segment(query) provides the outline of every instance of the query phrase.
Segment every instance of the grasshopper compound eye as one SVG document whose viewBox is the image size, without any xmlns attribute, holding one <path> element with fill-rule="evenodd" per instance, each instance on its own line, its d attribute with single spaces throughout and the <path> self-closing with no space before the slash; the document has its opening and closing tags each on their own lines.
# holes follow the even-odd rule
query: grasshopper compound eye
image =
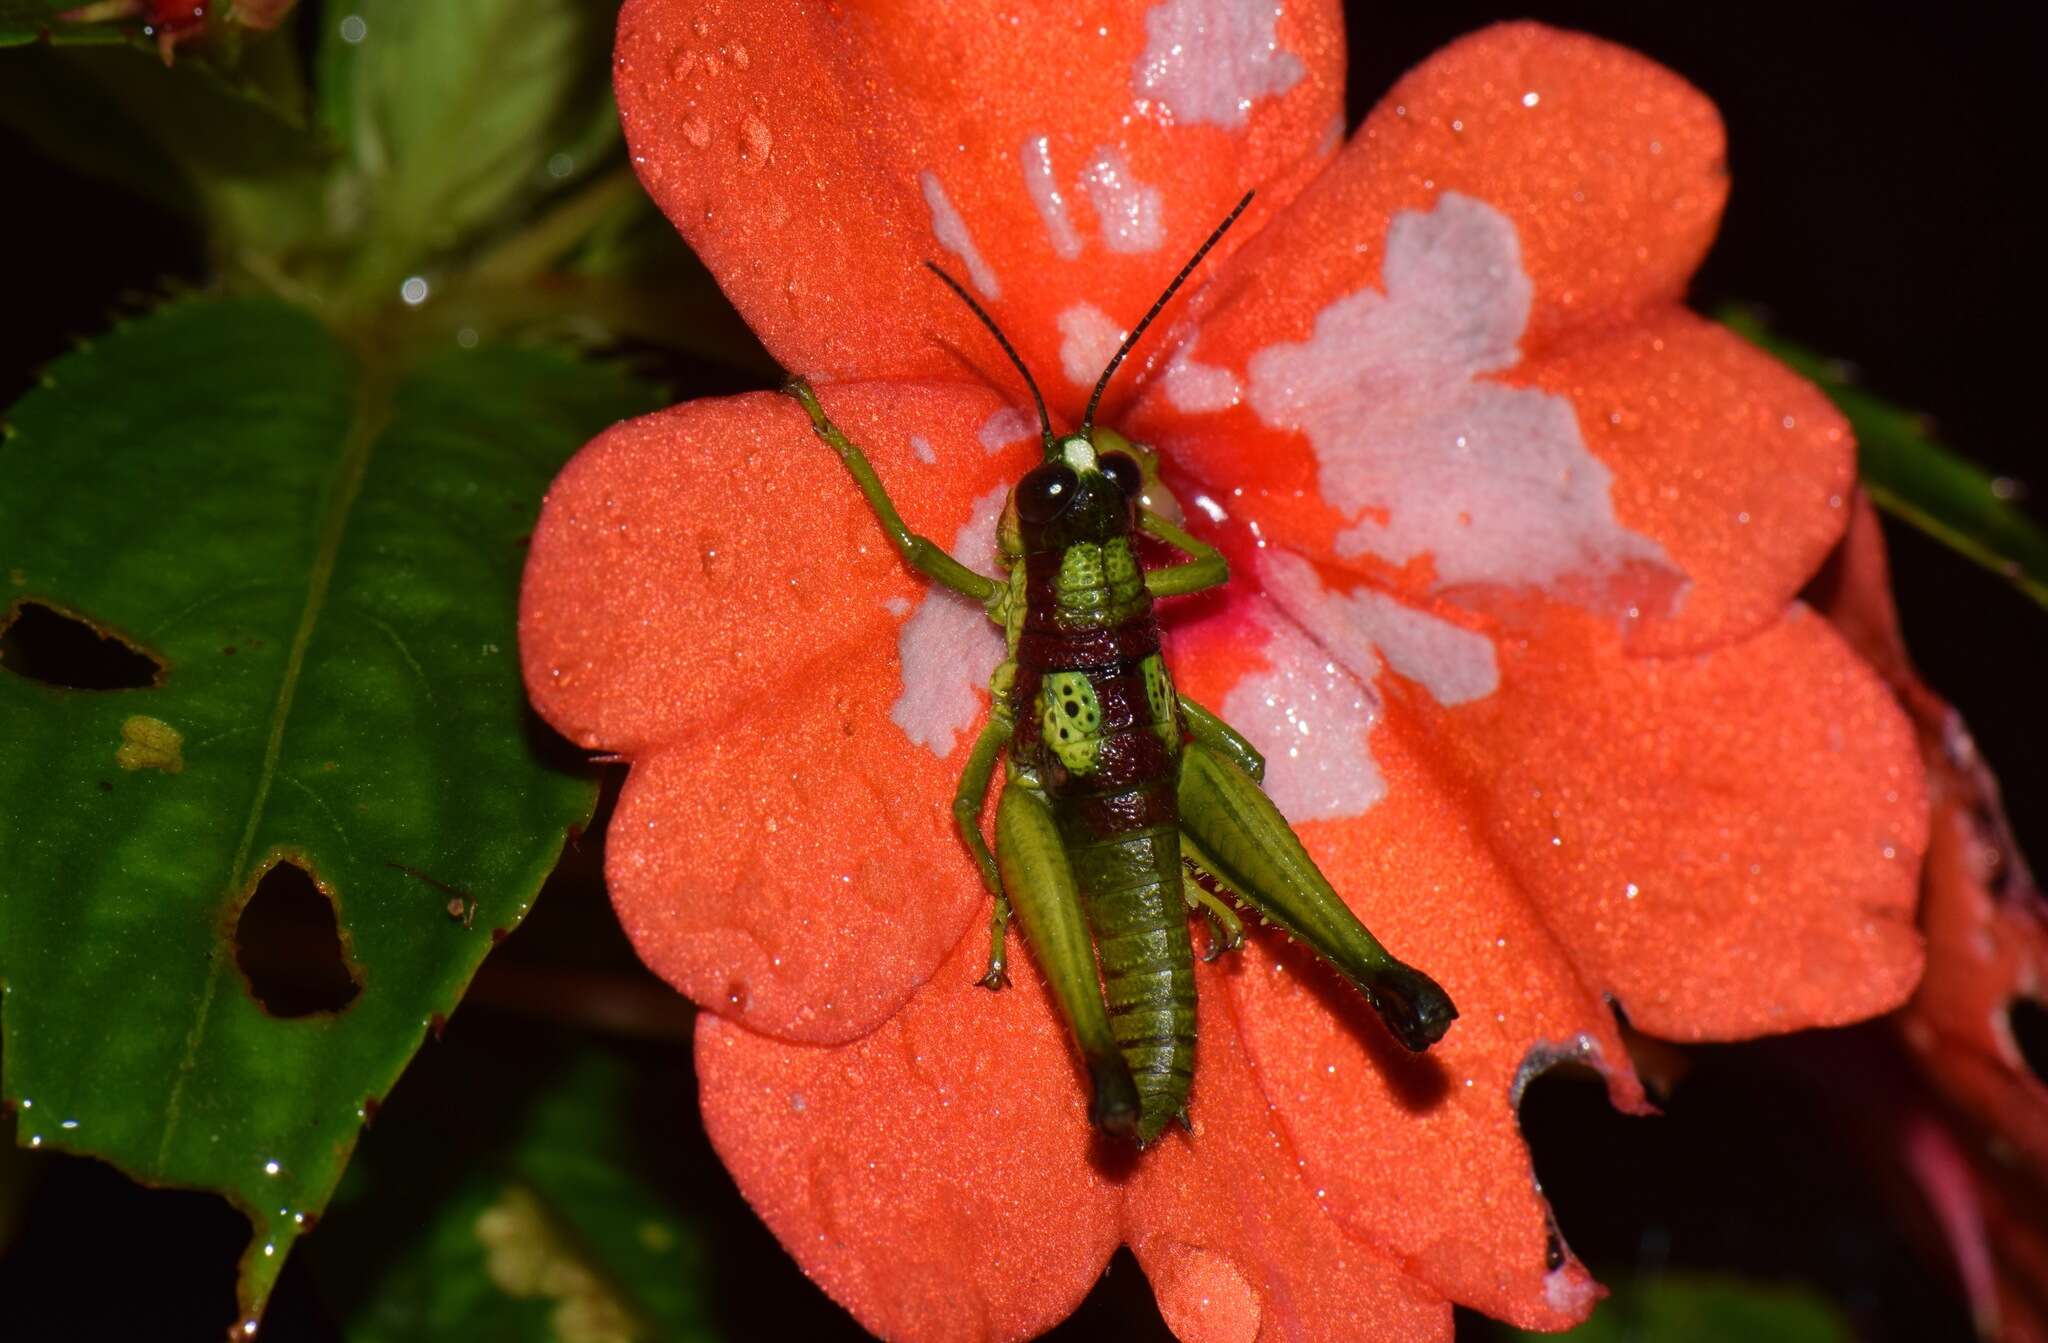
<svg viewBox="0 0 2048 1343">
<path fill-rule="evenodd" d="M 1028 472 L 1015 487 L 1014 498 L 1019 519 L 1027 525 L 1038 527 L 1049 523 L 1064 511 L 1078 494 L 1078 477 L 1074 470 L 1062 461 L 1044 464 Z"/>
<path fill-rule="evenodd" d="M 1143 492 L 1142 473 L 1136 461 L 1127 453 L 1112 450 L 1101 455 L 1098 460 L 1099 468 L 1114 480 L 1127 501 L 1135 503 Z"/>
</svg>

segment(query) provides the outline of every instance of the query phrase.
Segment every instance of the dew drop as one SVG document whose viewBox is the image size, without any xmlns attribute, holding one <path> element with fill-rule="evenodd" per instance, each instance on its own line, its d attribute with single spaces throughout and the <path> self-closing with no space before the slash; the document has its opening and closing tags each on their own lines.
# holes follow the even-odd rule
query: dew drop
<svg viewBox="0 0 2048 1343">
<path fill-rule="evenodd" d="M 758 171 L 767 164 L 772 146 L 772 135 L 765 123 L 757 117 L 749 116 L 743 124 L 740 155 L 742 161 L 750 170 Z"/>
</svg>

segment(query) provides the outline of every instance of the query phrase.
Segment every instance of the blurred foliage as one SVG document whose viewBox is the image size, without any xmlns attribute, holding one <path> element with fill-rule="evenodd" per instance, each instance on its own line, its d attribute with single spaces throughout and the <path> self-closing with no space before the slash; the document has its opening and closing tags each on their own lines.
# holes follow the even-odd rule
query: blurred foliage
<svg viewBox="0 0 2048 1343">
<path fill-rule="evenodd" d="M 1567 1332 L 1573 1343 L 1786 1343 L 1851 1343 L 1853 1332 L 1838 1310 L 1811 1292 L 1725 1277 L 1672 1273 L 1640 1277 L 1610 1284 L 1611 1295 L 1598 1306 L 1589 1322 Z M 1532 1341 L 1554 1335 L 1503 1330 L 1503 1336 Z"/>
</svg>

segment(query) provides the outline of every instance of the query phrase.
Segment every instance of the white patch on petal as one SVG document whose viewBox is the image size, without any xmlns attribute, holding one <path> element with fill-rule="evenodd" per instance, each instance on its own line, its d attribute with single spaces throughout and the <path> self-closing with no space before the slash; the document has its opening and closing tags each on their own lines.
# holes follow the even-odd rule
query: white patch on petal
<svg viewBox="0 0 2048 1343">
<path fill-rule="evenodd" d="M 993 454 L 1014 443 L 1039 436 L 1040 426 L 1034 414 L 1017 407 L 1006 406 L 993 413 L 983 424 L 976 435 L 986 451 Z"/>
<path fill-rule="evenodd" d="M 1484 202 L 1447 192 L 1432 211 L 1397 213 L 1388 229 L 1383 292 L 1368 289 L 1334 300 L 1319 313 L 1308 342 L 1268 346 L 1248 362 L 1250 405 L 1267 424 L 1305 432 L 1319 460 L 1319 483 L 1324 499 L 1354 520 L 1336 541 L 1340 554 L 1370 553 L 1398 563 L 1430 554 L 1439 584 L 1549 585 L 1564 577 L 1612 576 L 1633 564 L 1675 569 L 1660 545 L 1618 523 L 1610 495 L 1612 472 L 1585 447 L 1571 402 L 1541 390 L 1509 387 L 1479 377 L 1515 365 L 1532 295 L 1512 221 Z"/>
<path fill-rule="evenodd" d="M 1268 549 L 1260 554 L 1255 569 L 1263 592 L 1291 619 L 1298 624 L 1347 670 L 1368 685 L 1376 683 L 1380 672 L 1380 656 L 1371 639 L 1349 619 L 1322 584 L 1312 564 L 1301 556 L 1284 550 Z"/>
<path fill-rule="evenodd" d="M 893 615 L 900 617 L 909 613 L 912 608 L 912 603 L 905 597 L 893 595 L 883 600 L 883 607 Z"/>
<path fill-rule="evenodd" d="M 927 464 L 936 464 L 937 456 L 929 440 L 920 435 L 912 435 L 909 439 L 909 444 L 914 454 L 920 462 Z"/>
<path fill-rule="evenodd" d="M 1071 383 L 1082 388 L 1092 388 L 1127 333 L 1118 327 L 1114 320 L 1094 305 L 1085 302 L 1070 306 L 1059 314 L 1057 322 L 1061 337 L 1060 355 L 1063 371 Z"/>
<path fill-rule="evenodd" d="M 1392 596 L 1366 587 L 1333 599 L 1347 608 L 1347 615 L 1376 646 L 1393 671 L 1422 685 L 1441 705 L 1450 706 L 1482 699 L 1497 691 L 1500 678 L 1493 639 L 1407 605 Z"/>
<path fill-rule="evenodd" d="M 999 299 L 1001 291 L 997 276 L 978 251 L 964 221 L 950 200 L 934 172 L 927 170 L 920 174 L 921 190 L 931 214 L 933 235 L 938 242 L 961 258 L 975 287 L 988 300 Z"/>
<path fill-rule="evenodd" d="M 1560 1268 L 1546 1273 L 1544 1280 L 1544 1290 L 1547 1303 L 1560 1313 L 1579 1314 L 1589 1309 L 1599 1292 L 1592 1279 L 1581 1271 L 1575 1272 L 1568 1268 Z"/>
<path fill-rule="evenodd" d="M 1180 346 L 1159 374 L 1159 385 L 1171 404 L 1184 413 L 1209 413 L 1222 411 L 1238 404 L 1243 397 L 1243 388 L 1235 374 L 1226 366 L 1201 364 L 1193 359 L 1194 338 Z"/>
<path fill-rule="evenodd" d="M 1387 785 L 1370 751 L 1368 736 L 1380 716 L 1380 700 L 1371 683 L 1358 678 L 1319 642 L 1277 609 L 1261 617 L 1270 635 L 1262 651 L 1269 669 L 1244 676 L 1225 698 L 1220 711 L 1267 759 L 1264 789 L 1284 816 L 1295 822 L 1360 816 L 1385 796 Z"/>
<path fill-rule="evenodd" d="M 1341 665 L 1363 681 L 1376 683 L 1382 659 L 1396 673 L 1420 684 L 1446 707 L 1483 698 L 1499 688 L 1496 648 L 1490 638 L 1406 605 L 1386 594 L 1364 587 L 1339 595 L 1325 589 L 1310 562 L 1290 552 L 1270 548 L 1259 553 L 1256 572 L 1264 593 L 1333 655 Z"/>
<path fill-rule="evenodd" d="M 1158 99 L 1175 119 L 1235 129 L 1246 124 L 1253 103 L 1262 96 L 1282 94 L 1304 78 L 1306 68 L 1296 55 L 1279 49 L 1275 27 L 1283 7 L 1274 0 L 1163 0 L 1146 13 L 1147 47 L 1133 70 L 1133 90 L 1141 100 Z"/>
<path fill-rule="evenodd" d="M 1327 124 L 1323 138 L 1318 147 L 1318 154 L 1325 156 L 1333 154 L 1341 147 L 1345 136 L 1346 123 L 1343 115 L 1339 114 L 1332 117 L 1331 121 Z"/>
<path fill-rule="evenodd" d="M 1102 243 L 1113 253 L 1145 253 L 1157 250 L 1164 238 L 1162 192 L 1136 179 L 1121 151 L 1109 146 L 1099 146 L 1082 173 L 1082 185 L 1097 216 Z"/>
<path fill-rule="evenodd" d="M 1060 188 L 1051 160 L 1049 137 L 1041 134 L 1030 137 L 1022 145 L 1019 156 L 1027 192 L 1042 220 L 1054 252 L 1063 259 L 1072 260 L 1080 254 L 1082 243 L 1068 217 L 1066 199 Z"/>
<path fill-rule="evenodd" d="M 960 735 L 972 727 L 982 712 L 985 685 L 1004 652 L 1003 637 L 978 604 L 948 589 L 930 586 L 899 632 L 899 654 L 904 686 L 889 715 L 913 743 L 924 746 L 942 759 L 950 756 Z M 950 553 L 962 563 L 981 573 L 995 568 L 997 523 L 1009 491 L 1001 485 L 976 500 L 969 521 L 960 529 Z"/>
</svg>

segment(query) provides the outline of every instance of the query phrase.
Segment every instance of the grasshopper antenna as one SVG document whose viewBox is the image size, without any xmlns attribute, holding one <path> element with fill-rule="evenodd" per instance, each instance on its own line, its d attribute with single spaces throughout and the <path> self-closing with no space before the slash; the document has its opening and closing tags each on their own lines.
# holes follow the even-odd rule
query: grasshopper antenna
<svg viewBox="0 0 2048 1343">
<path fill-rule="evenodd" d="M 1054 438 L 1046 405 L 1031 372 L 1014 347 L 992 318 L 956 279 L 936 264 L 928 260 L 923 264 L 950 288 L 988 329 L 1024 379 L 1033 398 L 1041 425 L 1044 453 L 1049 460 L 1054 453 Z"/>
<path fill-rule="evenodd" d="M 1096 411 L 1110 381 L 1120 364 L 1193 271 L 1220 240 L 1250 204 L 1255 193 L 1248 191 L 1245 195 L 1202 244 L 1123 342 L 1109 362 L 1096 384 L 1079 431 L 1079 435 L 1086 436 L 1092 428 Z"/>
</svg>

